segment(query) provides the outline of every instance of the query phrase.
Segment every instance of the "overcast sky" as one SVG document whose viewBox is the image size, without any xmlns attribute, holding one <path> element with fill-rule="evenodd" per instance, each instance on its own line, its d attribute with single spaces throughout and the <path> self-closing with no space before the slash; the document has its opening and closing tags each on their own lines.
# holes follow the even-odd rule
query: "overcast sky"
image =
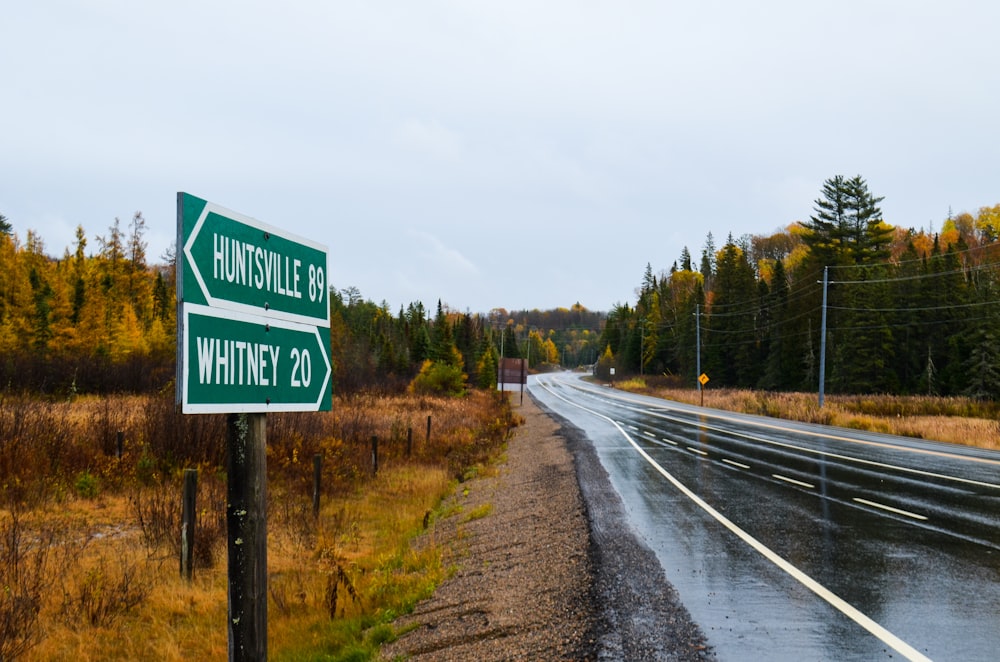
<svg viewBox="0 0 1000 662">
<path fill-rule="evenodd" d="M 710 231 L 720 247 L 728 234 L 768 234 L 810 215 L 824 179 L 862 174 L 892 225 L 937 229 L 948 215 L 1000 203 L 1000 2 L 981 1 L 578 1 L 178 0 L 40 0 L 7 3 L 0 22 L 0 208 L 22 240 L 34 229 L 54 257 L 73 245 L 76 225 L 85 227 L 91 253 L 117 216 L 125 227 L 135 211 L 144 213 L 151 258 L 162 255 L 176 239 L 176 192 L 184 191 L 329 246 L 331 283 L 396 309 L 416 300 L 462 311 L 583 306 L 602 311 L 619 302 L 633 302 L 647 262 L 656 274 L 669 268 L 686 245 L 697 259 Z"/>
</svg>

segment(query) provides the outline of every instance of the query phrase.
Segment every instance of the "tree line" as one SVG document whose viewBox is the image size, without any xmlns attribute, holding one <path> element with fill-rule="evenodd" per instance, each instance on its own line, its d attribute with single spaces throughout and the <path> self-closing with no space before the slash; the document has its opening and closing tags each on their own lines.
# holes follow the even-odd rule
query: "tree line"
<svg viewBox="0 0 1000 662">
<path fill-rule="evenodd" d="M 74 243 L 59 258 L 49 256 L 40 237 L 29 229 L 22 243 L 8 219 L 0 214 L 0 391 L 12 388 L 54 393 L 154 392 L 171 388 L 176 371 L 176 328 L 175 257 L 173 249 L 154 262 L 147 256 L 146 221 L 139 211 L 125 224 L 116 218 L 105 234 L 96 236 L 93 249 L 82 226 L 77 227 Z M 388 304 L 365 299 L 356 287 L 331 288 L 331 354 L 335 390 L 380 389 L 399 390 L 414 384 L 426 390 L 460 392 L 468 385 L 492 387 L 500 357 L 527 358 L 532 369 L 543 370 L 559 365 L 575 366 L 597 360 L 605 315 L 579 305 L 547 311 L 510 311 L 498 307 L 486 313 L 459 313 L 439 302 L 433 312 L 417 301 L 393 311 Z"/>
<path fill-rule="evenodd" d="M 774 390 L 818 390 L 821 364 L 825 369 L 825 388 L 831 392 L 963 395 L 979 398 L 1000 398 L 1000 205 L 982 208 L 975 214 L 949 215 L 939 231 L 892 226 L 883 219 L 880 205 L 883 199 L 872 194 L 864 178 L 837 176 L 825 181 L 809 220 L 795 223 L 771 235 L 729 236 L 720 249 L 710 233 L 697 263 L 686 247 L 670 268 L 656 276 L 648 263 L 634 304 L 617 304 L 611 308 L 601 340 L 600 371 L 607 376 L 612 366 L 626 373 L 667 375 L 694 387 L 700 368 L 713 385 Z"/>
<path fill-rule="evenodd" d="M 594 362 L 598 355 L 605 314 L 588 310 L 578 303 L 570 307 L 544 311 L 534 310 L 511 311 L 497 307 L 485 314 L 453 311 L 439 301 L 433 316 L 421 302 L 413 302 L 393 313 L 387 303 L 376 304 L 363 298 L 356 287 L 331 291 L 331 329 L 335 387 L 347 390 L 371 387 L 398 389 L 411 383 L 416 375 L 427 375 L 429 379 L 447 379 L 449 386 L 437 390 L 458 391 L 465 382 L 485 389 L 495 386 L 500 358 L 524 358 L 532 370 L 549 370 L 560 366 L 573 367 Z M 452 369 L 451 376 L 444 374 L 446 366 Z"/>
</svg>

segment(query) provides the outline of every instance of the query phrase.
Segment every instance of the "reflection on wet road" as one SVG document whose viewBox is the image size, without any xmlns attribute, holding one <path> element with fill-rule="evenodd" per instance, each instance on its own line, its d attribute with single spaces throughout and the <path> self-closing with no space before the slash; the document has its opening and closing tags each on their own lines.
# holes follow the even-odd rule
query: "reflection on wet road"
<svg viewBox="0 0 1000 662">
<path fill-rule="evenodd" d="M 530 392 L 543 404 L 587 432 L 639 535 L 650 545 L 695 620 L 702 626 L 721 660 L 875 660 L 879 659 L 994 660 L 1000 650 L 1000 507 L 1000 453 L 729 413 L 632 395 L 585 383 L 576 375 L 544 375 L 529 382 Z"/>
</svg>

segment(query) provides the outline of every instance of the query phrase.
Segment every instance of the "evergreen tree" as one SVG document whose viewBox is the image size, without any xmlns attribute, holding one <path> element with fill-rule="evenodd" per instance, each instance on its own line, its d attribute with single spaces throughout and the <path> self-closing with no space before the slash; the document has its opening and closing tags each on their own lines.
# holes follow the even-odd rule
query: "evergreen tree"
<svg viewBox="0 0 1000 662">
<path fill-rule="evenodd" d="M 433 327 L 431 355 L 431 361 L 462 368 L 464 360 L 455 343 L 451 324 L 444 312 L 441 301 L 439 299 Z"/>
<path fill-rule="evenodd" d="M 925 305 L 935 308 L 935 323 L 929 328 L 930 342 L 935 349 L 931 358 L 939 368 L 941 395 L 956 395 L 964 390 L 970 376 L 965 369 L 972 346 L 972 340 L 982 328 L 983 311 L 989 311 L 996 303 L 996 273 L 979 283 L 975 288 L 970 287 L 957 252 L 958 247 L 949 245 L 946 250 L 933 253 L 929 263 L 929 270 L 933 277 L 926 280 L 928 287 Z M 981 309 L 969 304 L 981 304 Z"/>
<path fill-rule="evenodd" d="M 133 308 L 141 325 L 147 327 L 152 320 L 151 291 L 153 284 L 150 276 L 146 259 L 147 243 L 145 239 L 146 223 L 142 213 L 137 211 L 133 216 L 129 224 L 129 235 L 127 239 L 126 252 L 124 263 L 124 275 L 128 301 Z"/>
<path fill-rule="evenodd" d="M 836 285 L 841 294 L 836 327 L 829 328 L 836 358 L 831 364 L 830 377 L 831 390 L 842 392 L 860 393 L 897 392 L 899 385 L 894 363 L 895 345 L 889 314 L 895 307 L 891 299 L 887 276 L 887 268 L 883 265 L 873 265 L 845 272 L 853 279 Z"/>
<path fill-rule="evenodd" d="M 431 342 L 425 318 L 425 310 L 423 304 L 419 302 L 411 302 L 404 313 L 401 313 L 403 328 L 408 344 L 410 361 L 414 364 L 419 365 L 429 357 Z"/>
<path fill-rule="evenodd" d="M 769 311 L 767 332 L 768 350 L 765 362 L 765 368 L 759 386 L 767 390 L 783 390 L 793 388 L 793 376 L 799 372 L 795 369 L 796 359 L 794 353 L 794 345 L 789 336 L 791 326 L 787 320 L 789 292 L 788 281 L 783 261 L 779 259 L 774 264 L 771 283 L 767 297 L 766 305 Z"/>
<path fill-rule="evenodd" d="M 711 341 L 706 346 L 706 364 L 714 381 L 729 386 L 753 386 L 757 380 L 755 363 L 753 359 L 756 350 L 755 303 L 757 288 L 753 269 L 747 260 L 746 253 L 730 240 L 720 252 L 716 270 L 714 292 L 706 327 Z"/>
<path fill-rule="evenodd" d="M 680 264 L 680 270 L 687 271 L 692 271 L 692 258 L 687 246 L 684 246 L 681 253 Z"/>
<path fill-rule="evenodd" d="M 659 291 L 654 289 L 651 293 L 649 299 L 649 310 L 641 321 L 642 326 L 641 333 L 641 358 L 640 373 L 644 374 L 649 372 L 651 366 L 654 373 L 662 372 L 663 366 L 656 363 L 660 338 L 660 330 L 662 319 Z"/>
<path fill-rule="evenodd" d="M 529 368 L 535 368 L 542 364 L 547 362 L 547 354 L 541 334 L 536 330 L 530 330 L 526 344 L 526 357 L 528 361 Z"/>
<path fill-rule="evenodd" d="M 820 266 L 829 266 L 847 264 L 866 264 L 886 259 L 888 245 L 893 231 L 891 227 L 883 223 L 881 211 L 878 205 L 884 198 L 872 196 L 865 181 L 860 175 L 850 179 L 838 175 L 823 182 L 822 196 L 815 201 L 816 215 L 801 224 L 808 230 L 803 238 L 813 257 Z"/>
<path fill-rule="evenodd" d="M 628 318 L 624 320 L 623 329 L 624 336 L 621 350 L 616 357 L 616 362 L 623 372 L 638 374 L 641 366 L 643 337 L 643 329 L 642 316 L 638 315 L 638 308 L 630 311 Z"/>
<path fill-rule="evenodd" d="M 76 230 L 76 248 L 73 260 L 73 291 L 71 321 L 75 326 L 80 320 L 80 314 L 86 300 L 86 258 L 85 254 L 86 240 L 84 229 L 79 225 Z"/>
<path fill-rule="evenodd" d="M 31 343 L 36 352 L 47 353 L 49 342 L 53 335 L 52 304 L 53 290 L 49 277 L 48 261 L 44 254 L 44 246 L 42 241 L 33 231 L 29 231 L 27 238 L 28 274 L 34 311 L 30 335 Z"/>
<path fill-rule="evenodd" d="M 503 353 L 501 358 L 522 358 L 517 339 L 515 328 L 513 324 L 507 324 L 504 328 L 501 347 Z"/>
<path fill-rule="evenodd" d="M 988 322 L 979 326 L 972 339 L 969 356 L 964 366 L 965 371 L 968 376 L 968 382 L 962 392 L 965 396 L 981 400 L 995 400 L 1000 398 L 1000 332 L 1000 326 L 996 319 L 996 315 L 992 315 Z"/>
<path fill-rule="evenodd" d="M 478 340 L 476 336 L 475 321 L 471 314 L 460 314 L 454 326 L 455 346 L 462 355 L 465 372 L 473 376 L 473 381 L 475 381 L 478 351 Z"/>
<path fill-rule="evenodd" d="M 695 384 L 695 379 L 699 376 L 697 369 L 699 360 L 696 354 L 699 345 L 697 335 L 700 324 L 698 316 L 704 316 L 705 306 L 705 296 L 700 275 L 693 279 L 693 287 L 689 290 L 685 287 L 677 299 L 676 331 L 674 351 L 676 371 L 683 379 L 685 383 Z"/>
<path fill-rule="evenodd" d="M 628 304 L 615 304 L 609 313 L 599 341 L 600 347 L 609 348 L 612 354 L 616 355 L 622 351 L 627 338 L 627 328 L 631 318 L 631 310 Z"/>
<path fill-rule="evenodd" d="M 484 337 L 484 341 L 481 353 L 476 365 L 476 382 L 479 388 L 490 390 L 497 389 L 498 379 L 499 356 L 489 339 Z"/>
<path fill-rule="evenodd" d="M 615 367 L 615 358 L 610 345 L 607 345 L 600 357 L 595 365 L 595 376 L 604 380 L 612 380 L 611 370 Z"/>
<path fill-rule="evenodd" d="M 711 291 L 713 287 L 713 281 L 716 257 L 716 249 L 713 235 L 710 231 L 707 236 L 705 245 L 702 252 L 700 266 L 700 272 L 703 278 L 703 286 L 706 292 Z"/>
<path fill-rule="evenodd" d="M 640 294 L 640 302 L 643 297 L 655 290 L 656 286 L 656 280 L 652 270 L 651 264 L 647 262 L 644 273 Z"/>
<path fill-rule="evenodd" d="M 921 286 L 922 279 L 926 276 L 927 263 L 920 258 L 912 239 L 907 242 L 906 248 L 894 270 L 894 281 L 891 285 L 892 293 L 891 299 L 897 311 L 889 317 L 898 340 L 897 354 L 895 363 L 902 393 L 926 392 L 934 387 L 925 380 L 928 355 L 927 326 L 924 322 L 927 314 L 923 310 L 928 304 Z"/>
</svg>

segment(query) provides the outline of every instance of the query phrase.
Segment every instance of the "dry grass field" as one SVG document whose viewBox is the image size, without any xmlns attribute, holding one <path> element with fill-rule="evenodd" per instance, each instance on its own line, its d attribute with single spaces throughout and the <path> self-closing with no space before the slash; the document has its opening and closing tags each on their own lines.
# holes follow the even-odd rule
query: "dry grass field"
<svg viewBox="0 0 1000 662">
<path fill-rule="evenodd" d="M 217 416 L 181 416 L 174 411 L 171 397 L 80 398 L 70 402 L 52 402 L 0 393 L 0 653 L 0 660 L 186 660 L 225 659 L 227 651 L 225 420 Z M 434 522 L 441 501 L 458 481 L 487 466 L 501 451 L 515 420 L 506 402 L 489 393 L 474 393 L 462 399 L 368 395 L 335 400 L 334 412 L 315 414 L 276 414 L 268 416 L 268 487 L 269 653 L 273 660 L 367 659 L 382 640 L 392 636 L 391 620 L 431 592 L 447 573 L 435 544 L 412 552 L 408 541 Z M 197 524 L 193 581 L 182 580 L 179 567 L 182 476 L 185 468 L 198 468 Z M 313 515 L 313 456 L 322 456 L 322 496 L 318 518 Z M 373 477 L 370 437 L 379 437 L 379 472 Z"/>
</svg>

